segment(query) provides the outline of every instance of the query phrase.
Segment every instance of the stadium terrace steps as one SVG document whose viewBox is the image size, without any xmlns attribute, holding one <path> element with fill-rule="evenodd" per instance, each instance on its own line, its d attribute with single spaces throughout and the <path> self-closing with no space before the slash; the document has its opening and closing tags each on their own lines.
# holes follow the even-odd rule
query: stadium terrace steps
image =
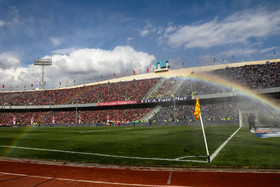
<svg viewBox="0 0 280 187">
<path fill-rule="evenodd" d="M 156 85 L 153 85 L 155 86 L 151 89 L 150 90 L 143 99 L 149 99 L 152 94 L 159 88 L 160 88 L 165 81 L 166 79 L 162 77 L 161 78 Z"/>
<path fill-rule="evenodd" d="M 76 92 L 72 92 L 74 93 L 72 94 L 67 95 L 67 97 L 63 98 L 59 104 L 68 103 L 69 103 L 69 101 L 73 98 L 75 98 L 81 94 L 82 91 L 83 93 L 83 90 L 80 90 Z"/>
<path fill-rule="evenodd" d="M 146 115 L 139 120 L 142 121 L 147 121 L 154 117 L 156 113 L 158 113 L 161 109 L 162 107 L 159 105 L 157 106 L 151 111 Z"/>
<path fill-rule="evenodd" d="M 89 92 L 87 91 L 93 88 L 88 86 L 87 88 L 83 89 L 81 89 L 77 92 L 69 96 L 68 98 L 64 99 L 62 103 L 61 104 L 65 103 L 72 104 L 76 103 L 77 102 L 73 102 L 78 98 L 81 97 L 84 93 Z"/>
<path fill-rule="evenodd" d="M 176 93 L 184 82 L 182 79 L 172 94 L 174 97 Z"/>
</svg>

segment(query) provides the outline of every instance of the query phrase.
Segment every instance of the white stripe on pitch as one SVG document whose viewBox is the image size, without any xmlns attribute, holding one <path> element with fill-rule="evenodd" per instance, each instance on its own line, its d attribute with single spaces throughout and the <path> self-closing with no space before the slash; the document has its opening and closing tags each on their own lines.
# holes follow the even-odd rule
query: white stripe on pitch
<svg viewBox="0 0 280 187">
<path fill-rule="evenodd" d="M 195 160 L 180 160 L 176 159 L 158 158 L 154 158 L 138 157 L 134 157 L 124 156 L 114 155 L 104 154 L 96 153 L 82 152 L 68 151 L 64 150 L 46 149 L 40 148 L 24 147 L 14 146 L 0 145 L 0 147 L 12 148 L 16 149 L 20 149 L 31 150 L 40 151 L 57 152 L 65 153 L 76 154 L 90 155 L 103 157 L 120 158 L 130 159 L 147 160 L 151 160 L 166 161 L 170 161 L 187 162 L 194 162 L 203 163 L 207 163 L 207 161 Z"/>
<path fill-rule="evenodd" d="M 194 158 L 201 157 L 199 158 L 204 157 L 206 158 L 208 156 L 183 156 L 185 157 L 181 157 L 174 159 L 177 160 L 181 160 L 187 158 Z"/>
<path fill-rule="evenodd" d="M 239 131 L 241 127 L 239 127 L 225 142 L 210 156 L 210 162 L 214 161 L 213 160 L 221 150 L 222 149 L 224 148 L 226 144 L 230 141 L 235 134 Z"/>
</svg>

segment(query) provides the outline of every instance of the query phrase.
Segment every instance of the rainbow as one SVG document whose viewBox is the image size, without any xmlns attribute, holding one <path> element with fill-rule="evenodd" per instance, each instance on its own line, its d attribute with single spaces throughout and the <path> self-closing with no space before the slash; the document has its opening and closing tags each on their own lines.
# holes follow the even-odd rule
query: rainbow
<svg viewBox="0 0 280 187">
<path fill-rule="evenodd" d="M 213 85 L 234 90 L 240 94 L 245 96 L 250 99 L 252 99 L 261 103 L 267 106 L 269 106 L 276 110 L 280 112 L 280 106 L 274 101 L 270 98 L 266 96 L 258 94 L 256 90 L 251 90 L 233 81 L 230 81 L 224 78 L 219 77 L 208 73 L 202 73 L 198 72 L 200 73 L 185 74 L 187 75 L 179 74 L 170 74 L 165 78 L 173 77 L 187 79 L 192 80 L 196 80 L 205 82 L 213 84 Z"/>
<path fill-rule="evenodd" d="M 35 127 L 31 126 L 33 127 L 26 127 L 22 128 L 22 132 L 20 133 L 18 133 L 18 134 L 13 140 L 9 147 L 6 147 L 3 152 L 4 152 L 4 155 L 7 156 L 11 155 L 14 149 L 14 147 L 15 147 L 21 143 L 25 138 Z"/>
</svg>

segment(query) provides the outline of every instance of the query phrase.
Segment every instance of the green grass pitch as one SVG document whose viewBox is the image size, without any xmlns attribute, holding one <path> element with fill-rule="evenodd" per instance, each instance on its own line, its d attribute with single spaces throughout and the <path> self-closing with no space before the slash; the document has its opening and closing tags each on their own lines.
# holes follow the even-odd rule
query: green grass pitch
<svg viewBox="0 0 280 187">
<path fill-rule="evenodd" d="M 174 159 L 206 161 L 206 153 L 201 128 L 200 126 L 154 126 L 150 127 L 146 126 L 138 127 L 69 127 L 15 128 L 0 128 L 0 155 L 5 157 L 32 158 L 67 161 L 107 164 L 141 165 L 148 166 L 198 166 L 209 167 L 213 166 L 232 167 L 242 167 L 246 166 L 260 168 L 280 168 L 280 164 L 279 160 L 280 156 L 280 138 L 275 138 L 261 139 L 249 132 L 245 127 L 240 129 L 239 131 L 218 154 L 211 163 L 183 162 Z M 215 151 L 238 127 L 237 125 L 230 125 L 224 126 L 219 125 L 215 126 L 206 126 L 205 129 L 210 155 L 214 153 Z M 8 146 L 16 146 L 21 148 L 6 147 Z M 28 148 L 36 148 L 31 150 Z"/>
</svg>

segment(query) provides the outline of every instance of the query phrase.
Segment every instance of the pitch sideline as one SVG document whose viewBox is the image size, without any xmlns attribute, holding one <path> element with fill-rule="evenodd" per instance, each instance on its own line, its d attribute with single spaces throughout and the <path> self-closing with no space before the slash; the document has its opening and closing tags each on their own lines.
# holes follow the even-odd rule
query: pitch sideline
<svg viewBox="0 0 280 187">
<path fill-rule="evenodd" d="M 10 148 L 15 149 L 19 149 L 32 150 L 39 151 L 58 152 L 64 153 L 77 154 L 90 155 L 103 157 L 120 158 L 130 159 L 143 160 L 149 160 L 168 161 L 187 162 L 207 163 L 209 163 L 207 161 L 197 160 L 182 160 L 185 158 L 189 158 L 190 156 L 181 157 L 172 159 L 162 158 L 156 158 L 138 157 L 132 157 L 126 156 L 114 155 L 95 153 L 82 152 L 70 151 L 63 150 L 47 149 L 40 148 L 24 147 L 14 146 L 0 145 L 0 147 Z M 242 127 L 239 127 L 221 146 L 211 155 L 210 156 L 210 162 L 212 162 L 217 155 L 225 146 L 240 129 Z"/>
<path fill-rule="evenodd" d="M 213 160 L 217 155 L 225 146 L 232 138 L 241 128 L 240 126 L 225 142 L 210 156 L 210 162 L 214 161 Z"/>
<path fill-rule="evenodd" d="M 63 150 L 47 149 L 40 148 L 24 147 L 14 146 L 0 145 L 0 147 L 16 149 L 32 150 L 39 151 L 57 152 L 65 153 L 76 154 L 90 155 L 103 157 L 120 158 L 130 159 L 147 160 L 151 160 L 166 161 L 170 161 L 187 162 L 194 162 L 203 163 L 207 163 L 207 161 L 195 160 L 183 160 L 180 158 L 171 159 L 163 158 L 156 158 L 138 157 L 134 157 L 124 156 L 114 155 L 95 153 L 82 152 L 70 151 Z"/>
</svg>

